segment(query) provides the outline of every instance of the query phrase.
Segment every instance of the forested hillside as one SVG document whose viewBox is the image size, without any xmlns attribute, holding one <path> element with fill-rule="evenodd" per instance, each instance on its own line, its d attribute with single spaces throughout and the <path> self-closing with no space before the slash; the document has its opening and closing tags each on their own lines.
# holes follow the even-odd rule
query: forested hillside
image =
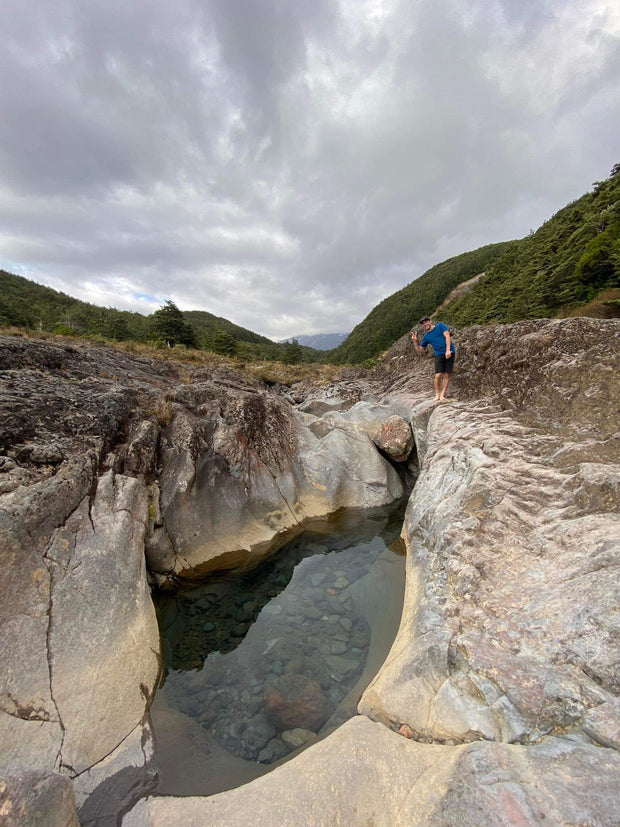
<svg viewBox="0 0 620 827">
<path fill-rule="evenodd" d="M 329 354 L 330 361 L 340 364 L 346 362 L 357 363 L 374 356 L 386 349 L 409 329 L 413 327 L 422 315 L 431 313 L 447 296 L 454 287 L 487 269 L 498 256 L 512 248 L 518 242 L 505 242 L 486 246 L 452 258 L 431 268 L 416 280 L 387 298 L 377 305 L 361 323 L 357 325 L 347 339 Z"/>
<path fill-rule="evenodd" d="M 317 361 L 321 355 L 319 351 L 297 344 L 278 344 L 263 336 L 205 311 L 180 311 L 170 300 L 148 317 L 138 313 L 96 306 L 8 272 L 0 271 L 0 327 L 21 327 L 66 335 L 97 337 L 115 341 L 132 341 L 155 345 L 182 345 L 243 358 L 287 362 L 293 364 L 303 361 Z"/>
<path fill-rule="evenodd" d="M 54 332 L 74 333 L 80 335 L 99 335 L 112 339 L 146 341 L 154 335 L 152 323 L 154 314 L 147 316 L 138 313 L 100 307 L 74 298 L 45 286 L 40 285 L 23 277 L 0 271 L 0 325 L 7 326 L 13 325 Z M 225 330 L 240 342 L 273 344 L 269 339 L 237 325 L 225 319 L 203 311 L 187 311 L 182 314 L 194 330 L 197 340 L 212 338 L 218 331 Z"/>
<path fill-rule="evenodd" d="M 216 335 L 218 331 L 225 330 L 232 335 L 237 342 L 259 343 L 270 345 L 274 344 L 272 340 L 237 325 L 222 317 L 218 317 L 206 311 L 194 311 L 192 310 L 183 312 L 184 317 L 194 329 L 199 339 L 208 340 Z"/>
<path fill-rule="evenodd" d="M 534 233 L 515 244 L 487 270 L 486 276 L 465 295 L 441 311 L 442 320 L 459 327 L 496 322 L 512 322 L 522 319 L 567 315 L 596 298 L 602 291 L 607 290 L 609 298 L 596 309 L 599 315 L 620 315 L 618 297 L 610 289 L 620 287 L 620 163 L 613 168 L 610 179 L 594 184 L 594 190 L 562 209 Z"/>
<path fill-rule="evenodd" d="M 100 307 L 78 300 L 67 295 L 24 278 L 0 270 L 0 326 L 19 326 L 41 331 L 97 335 L 119 340 L 145 340 L 148 336 L 147 318 L 141 314 Z"/>
</svg>

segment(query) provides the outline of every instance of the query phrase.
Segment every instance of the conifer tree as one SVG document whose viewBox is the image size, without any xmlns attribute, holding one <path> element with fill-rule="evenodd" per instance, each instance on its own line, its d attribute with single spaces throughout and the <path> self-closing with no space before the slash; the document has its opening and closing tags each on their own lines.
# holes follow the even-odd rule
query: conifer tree
<svg viewBox="0 0 620 827">
<path fill-rule="evenodd" d="M 284 347 L 284 352 L 281 360 L 286 364 L 295 365 L 303 361 L 303 351 L 301 346 L 296 339 L 292 339 L 291 341 L 286 343 Z"/>
<path fill-rule="evenodd" d="M 239 345 L 236 339 L 227 331 L 218 327 L 212 341 L 211 348 L 215 353 L 228 356 L 233 357 L 237 354 Z"/>
<path fill-rule="evenodd" d="M 173 301 L 167 300 L 163 306 L 153 313 L 150 320 L 153 333 L 170 347 L 180 344 L 190 347 L 196 347 L 195 335 L 193 329 L 185 320 L 183 314 Z"/>
</svg>

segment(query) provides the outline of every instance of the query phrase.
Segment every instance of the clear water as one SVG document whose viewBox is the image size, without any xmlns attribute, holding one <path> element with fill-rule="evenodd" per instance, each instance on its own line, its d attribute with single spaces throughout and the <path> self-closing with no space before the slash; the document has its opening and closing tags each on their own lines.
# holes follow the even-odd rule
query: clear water
<svg viewBox="0 0 620 827">
<path fill-rule="evenodd" d="M 160 595 L 156 602 L 166 669 L 160 702 L 198 723 L 227 755 L 268 766 L 326 734 L 354 713 L 359 697 L 387 654 L 398 625 L 404 587 L 404 560 L 399 536 L 405 506 L 369 512 L 344 512 L 333 520 L 316 522 L 268 561 L 252 570 L 213 578 L 192 589 L 170 596 Z"/>
</svg>

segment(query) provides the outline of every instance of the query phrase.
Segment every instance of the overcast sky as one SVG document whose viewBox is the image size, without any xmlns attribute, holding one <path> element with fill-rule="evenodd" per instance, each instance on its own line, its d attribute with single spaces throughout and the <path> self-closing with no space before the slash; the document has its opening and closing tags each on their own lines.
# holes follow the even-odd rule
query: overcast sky
<svg viewBox="0 0 620 827">
<path fill-rule="evenodd" d="M 177 0 L 3 0 L 0 30 L 0 267 L 87 301 L 149 313 L 170 297 L 183 309 L 204 309 L 273 338 L 307 333 L 349 331 L 382 299 L 444 259 L 487 243 L 521 237 L 608 174 L 620 157 L 620 4 L 615 0 Z"/>
</svg>

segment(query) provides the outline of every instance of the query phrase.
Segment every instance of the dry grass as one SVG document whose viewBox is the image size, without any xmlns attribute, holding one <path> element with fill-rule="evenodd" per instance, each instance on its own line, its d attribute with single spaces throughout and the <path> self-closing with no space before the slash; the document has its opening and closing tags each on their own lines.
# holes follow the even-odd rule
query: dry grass
<svg viewBox="0 0 620 827">
<path fill-rule="evenodd" d="M 174 348 L 159 348 L 133 341 L 117 342 L 97 337 L 81 337 L 56 334 L 44 331 L 35 331 L 25 328 L 9 327 L 0 329 L 0 335 L 66 343 L 77 343 L 107 347 L 126 353 L 194 367 L 225 367 L 269 384 L 290 385 L 297 381 L 310 380 L 320 384 L 328 384 L 341 378 L 343 367 L 316 363 L 307 363 L 296 365 L 288 365 L 281 362 L 255 361 L 240 361 L 208 351 L 197 350 L 178 346 Z M 192 375 L 191 369 L 180 372 L 181 381 L 190 382 Z"/>
<path fill-rule="evenodd" d="M 341 366 L 312 363 L 307 363 L 296 365 L 288 365 L 281 362 L 268 362 L 264 361 L 246 362 L 236 368 L 242 369 L 245 374 L 270 384 L 290 385 L 297 381 L 308 380 L 321 384 L 328 384 L 341 379 L 343 370 Z"/>
</svg>

